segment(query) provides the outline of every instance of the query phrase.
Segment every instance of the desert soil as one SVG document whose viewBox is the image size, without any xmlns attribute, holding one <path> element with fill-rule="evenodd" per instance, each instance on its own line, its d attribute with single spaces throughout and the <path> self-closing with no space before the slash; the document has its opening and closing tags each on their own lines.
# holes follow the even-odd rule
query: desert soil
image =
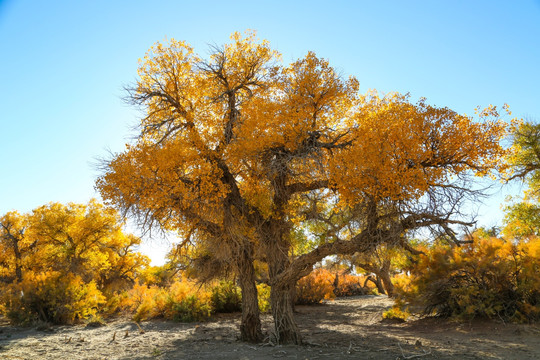
<svg viewBox="0 0 540 360">
<path fill-rule="evenodd" d="M 167 321 L 148 321 L 141 324 L 142 332 L 135 323 L 124 318 L 109 321 L 106 326 L 88 327 L 84 325 L 22 328 L 0 324 L 0 360 L 29 359 L 52 359 L 56 360 L 103 359 L 261 359 L 475 359 L 540 359 L 540 326 L 508 324 L 498 321 L 474 321 L 463 323 L 431 318 L 415 319 L 402 323 L 382 320 L 382 312 L 391 307 L 392 301 L 383 296 L 361 296 L 334 300 L 318 306 L 298 306 L 296 317 L 306 345 L 299 346 L 274 346 L 267 342 L 262 344 L 248 344 L 237 341 L 240 314 L 218 314 L 212 321 L 201 323 L 178 323 Z M 271 316 L 263 315 L 263 330 L 268 333 L 271 328 Z"/>
</svg>

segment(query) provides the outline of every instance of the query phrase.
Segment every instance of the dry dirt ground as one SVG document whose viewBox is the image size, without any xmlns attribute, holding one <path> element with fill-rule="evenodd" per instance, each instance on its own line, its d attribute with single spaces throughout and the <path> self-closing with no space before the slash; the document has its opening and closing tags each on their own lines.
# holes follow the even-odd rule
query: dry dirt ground
<svg viewBox="0 0 540 360">
<path fill-rule="evenodd" d="M 151 321 L 141 323 L 143 333 L 134 322 L 124 319 L 111 320 L 106 326 L 94 328 L 82 325 L 45 328 L 18 328 L 0 324 L 0 359 L 52 359 L 56 360 L 101 359 L 278 359 L 496 359 L 540 359 L 540 327 L 536 325 L 519 325 L 493 321 L 474 321 L 466 323 L 459 323 L 433 318 L 410 320 L 405 323 L 383 321 L 381 315 L 393 302 L 384 296 L 362 296 L 339 299 L 317 306 L 298 306 L 296 317 L 306 344 L 302 346 L 272 346 L 268 343 L 256 345 L 237 342 L 239 314 L 223 314 L 206 323 L 178 323 L 166 321 Z M 263 318 L 263 330 L 268 332 L 271 326 L 271 318 L 266 314 Z"/>
</svg>

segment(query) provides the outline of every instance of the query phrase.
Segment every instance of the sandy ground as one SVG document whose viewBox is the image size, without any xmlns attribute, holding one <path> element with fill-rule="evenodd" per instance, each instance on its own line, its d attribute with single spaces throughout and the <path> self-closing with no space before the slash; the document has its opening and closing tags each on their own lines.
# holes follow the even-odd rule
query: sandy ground
<svg viewBox="0 0 540 360">
<path fill-rule="evenodd" d="M 458 323 L 440 319 L 418 319 L 400 323 L 384 321 L 381 316 L 382 312 L 392 306 L 392 301 L 383 296 L 362 296 L 335 300 L 319 306 L 298 306 L 296 317 L 306 343 L 302 346 L 272 346 L 268 344 L 253 345 L 237 341 L 239 314 L 219 314 L 211 322 L 186 324 L 166 321 L 152 321 L 141 323 L 143 332 L 131 321 L 124 319 L 111 320 L 106 326 L 94 328 L 82 325 L 45 328 L 18 328 L 0 324 L 0 359 L 52 359 L 56 360 L 103 359 L 262 359 L 454 359 L 540 359 L 540 325 L 520 325 L 489 321 L 474 321 L 466 323 Z M 267 333 L 271 326 L 271 318 L 266 314 L 263 318 L 263 328 Z"/>
</svg>

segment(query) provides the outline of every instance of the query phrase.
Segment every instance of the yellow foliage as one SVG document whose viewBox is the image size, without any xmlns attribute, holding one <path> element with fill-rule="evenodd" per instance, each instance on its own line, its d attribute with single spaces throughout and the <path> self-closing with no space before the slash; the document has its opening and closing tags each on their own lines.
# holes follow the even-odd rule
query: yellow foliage
<svg viewBox="0 0 540 360">
<path fill-rule="evenodd" d="M 421 199 L 456 200 L 469 191 L 452 182 L 470 175 L 484 176 L 500 168 L 499 160 L 506 152 L 499 142 L 506 134 L 506 124 L 500 121 L 495 106 L 480 112 L 477 120 L 450 110 L 429 105 L 423 99 L 413 104 L 408 95 L 394 94 L 380 96 L 375 92 L 359 94 L 359 81 L 355 77 L 344 78 L 324 59 L 312 52 L 286 66 L 279 62 L 279 55 L 266 41 L 257 39 L 253 31 L 243 35 L 234 32 L 230 42 L 213 50 L 207 60 L 198 55 L 187 43 L 174 40 L 153 46 L 140 62 L 136 84 L 127 90 L 129 100 L 144 110 L 137 138 L 120 153 L 114 155 L 95 185 L 105 200 L 123 210 L 156 222 L 163 228 L 186 234 L 186 245 L 192 246 L 213 274 L 228 266 L 241 277 L 256 258 L 267 261 L 270 284 L 289 289 L 302 271 L 331 253 L 351 252 L 351 238 L 365 243 L 380 237 L 365 238 L 365 234 L 379 232 L 385 239 L 387 222 L 397 218 L 394 228 L 412 230 L 436 223 L 431 213 L 402 216 L 398 211 L 418 210 Z M 353 219 L 330 239 L 322 239 L 302 257 L 294 257 L 292 229 L 320 215 L 316 208 L 310 215 L 306 214 L 309 196 L 321 196 L 323 201 L 336 203 L 336 212 L 364 204 L 370 208 L 369 221 Z M 306 301 L 315 302 L 334 296 L 327 279 L 314 275 L 299 282 L 299 294 L 306 293 Z M 439 220 L 444 223 L 455 209 L 450 204 Z M 389 204 L 396 204 L 394 214 L 380 214 Z M 277 328 L 286 323 L 276 318 Z"/>
<path fill-rule="evenodd" d="M 78 320 L 87 319 L 97 314 L 100 308 L 105 302 L 105 298 L 98 289 L 94 280 L 86 284 L 79 276 L 71 274 L 66 275 L 56 272 L 45 272 L 35 275 L 25 275 L 21 283 L 15 283 L 5 286 L 1 299 L 5 305 L 7 315 L 14 323 L 25 323 L 38 320 L 56 323 L 72 323 Z"/>
<path fill-rule="evenodd" d="M 123 312 L 133 314 L 133 319 L 138 322 L 150 319 L 159 318 L 181 321 L 198 321 L 208 319 L 213 309 L 211 299 L 211 290 L 202 288 L 194 282 L 183 279 L 180 281 L 175 281 L 171 286 L 166 288 L 137 283 L 132 289 L 127 291 L 126 295 L 122 296 L 123 300 L 119 305 L 118 309 Z"/>
<path fill-rule="evenodd" d="M 322 268 L 316 268 L 313 272 L 299 280 L 296 287 L 296 304 L 314 304 L 322 302 L 324 300 L 329 300 L 333 299 L 337 296 L 343 297 L 347 296 L 364 295 L 368 293 L 371 289 L 363 286 L 366 276 L 358 276 L 349 274 L 342 271 L 332 271 Z"/>
<path fill-rule="evenodd" d="M 260 283 L 262 284 L 257 284 L 258 299 L 259 311 L 262 313 L 266 313 L 270 311 L 270 286 Z"/>
<path fill-rule="evenodd" d="M 359 276 L 350 274 L 343 272 L 337 272 L 333 274 L 334 278 L 334 283 L 333 281 L 334 289 L 334 294 L 339 297 L 353 296 L 360 295 L 365 295 L 369 290 L 368 285 L 373 286 L 372 284 L 366 284 L 366 287 L 363 286 L 365 282 L 366 278 L 365 276 Z M 336 282 L 336 277 L 339 279 Z"/>
<path fill-rule="evenodd" d="M 435 246 L 427 251 L 426 256 L 420 256 L 419 261 L 413 266 L 410 277 L 402 275 L 394 280 L 402 302 L 423 307 L 426 313 L 463 318 L 481 317 L 498 318 L 505 318 L 518 321 L 539 319 L 540 311 L 540 259 L 539 254 L 540 238 L 532 238 L 526 241 L 515 243 L 501 239 L 486 236 L 482 237 L 474 236 L 474 243 L 459 247 Z"/>
<path fill-rule="evenodd" d="M 395 306 L 390 309 L 384 312 L 383 313 L 382 318 L 383 316 L 383 319 L 393 320 L 406 321 L 410 314 L 407 310 L 402 310 L 399 306 Z"/>
<path fill-rule="evenodd" d="M 345 207 L 369 198 L 375 201 L 417 201 L 432 187 L 448 183 L 453 177 L 469 171 L 481 176 L 499 167 L 499 158 L 506 153 L 498 141 L 506 134 L 506 124 L 500 121 L 495 106 L 479 113 L 479 122 L 446 108 L 428 105 L 423 98 L 415 104 L 405 95 L 393 93 L 381 97 L 374 91 L 359 95 L 359 82 L 353 77 L 344 80 L 328 62 L 312 52 L 288 65 L 279 64 L 279 54 L 265 41 L 258 40 L 252 31 L 243 36 L 235 32 L 224 48 L 214 50 L 208 59 L 203 59 L 185 42 L 173 40 L 153 46 L 139 65 L 139 79 L 128 95 L 134 103 L 143 107 L 146 113 L 140 124 L 141 132 L 137 140 L 109 162 L 107 171 L 97 180 L 97 187 L 103 198 L 120 207 L 151 216 L 165 228 L 186 233 L 195 228 L 210 235 L 205 238 L 228 237 L 233 230 L 224 217 L 230 206 L 234 207 L 243 229 L 241 236 L 256 244 L 264 235 L 257 232 L 260 221 L 291 222 L 298 225 L 304 218 L 301 210 L 306 204 L 298 194 L 331 188 Z M 280 175 L 286 191 L 278 194 L 276 179 Z M 215 244 L 235 243 L 235 239 Z"/>
<path fill-rule="evenodd" d="M 123 224 L 117 212 L 92 200 L 88 205 L 72 204 L 65 205 L 53 203 L 37 208 L 30 214 L 9 213 L 0 218 L 0 252 L 2 256 L 0 263 L 0 288 L 3 294 L 1 301 L 12 320 L 25 322 L 37 319 L 59 323 L 69 323 L 94 316 L 101 310 L 114 308 L 114 303 L 111 299 L 116 292 L 130 287 L 140 271 L 150 260 L 132 249 L 141 242 L 138 238 L 123 233 L 122 228 Z"/>
</svg>

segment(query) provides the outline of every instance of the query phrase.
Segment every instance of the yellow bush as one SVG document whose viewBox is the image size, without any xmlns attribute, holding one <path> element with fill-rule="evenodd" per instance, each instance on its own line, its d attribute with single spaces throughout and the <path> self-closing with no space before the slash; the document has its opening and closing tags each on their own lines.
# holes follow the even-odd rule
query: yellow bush
<svg viewBox="0 0 540 360">
<path fill-rule="evenodd" d="M 70 274 L 65 275 L 55 272 L 45 272 L 40 274 L 28 274 L 24 276 L 22 282 L 11 284 L 5 287 L 2 297 L 2 302 L 7 305 L 6 315 L 15 323 L 27 323 L 35 320 L 39 320 L 58 324 L 63 323 L 71 323 L 97 315 L 100 307 L 105 303 L 105 298 L 98 289 L 94 281 L 85 284 L 79 276 Z"/>
<path fill-rule="evenodd" d="M 393 320 L 406 321 L 410 314 L 407 310 L 402 310 L 400 306 L 395 306 L 390 309 L 384 312 L 383 313 L 382 318 L 383 316 L 383 319 Z"/>
<path fill-rule="evenodd" d="M 540 318 L 540 253 L 540 240 L 536 237 L 523 242 L 514 243 L 495 238 L 483 237 L 476 237 L 473 244 L 460 247 L 436 246 L 430 249 L 413 267 L 409 278 L 399 278 L 395 283 L 401 301 L 414 306 L 423 307 L 424 313 L 461 318 L 484 317 L 493 318 L 503 318 L 523 322 Z"/>
<path fill-rule="evenodd" d="M 173 283 L 169 291 L 169 295 L 167 298 L 166 303 L 165 318 L 185 322 L 205 320 L 209 318 L 212 312 L 211 296 L 209 290 L 200 288 L 196 283 L 184 280 Z"/>
<path fill-rule="evenodd" d="M 163 288 L 155 286 L 149 286 L 145 284 L 137 284 L 122 297 L 119 307 L 122 311 L 133 314 L 133 319 L 138 322 L 155 318 L 161 318 L 179 321 L 199 321 L 209 318 L 213 309 L 211 304 L 210 293 L 208 290 L 201 288 L 193 282 L 184 279 L 181 281 L 176 281 L 168 288 Z"/>
</svg>

